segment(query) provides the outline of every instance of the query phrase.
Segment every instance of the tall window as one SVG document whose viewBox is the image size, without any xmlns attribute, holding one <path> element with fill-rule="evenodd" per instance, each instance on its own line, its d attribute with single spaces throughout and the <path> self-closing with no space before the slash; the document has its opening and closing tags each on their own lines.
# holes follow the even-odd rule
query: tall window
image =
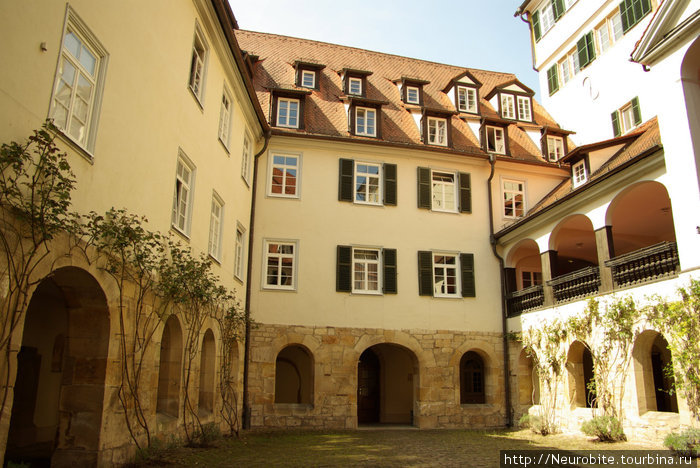
<svg viewBox="0 0 700 468">
<path fill-rule="evenodd" d="M 193 197 L 194 177 L 194 168 L 185 158 L 182 152 L 177 160 L 175 191 L 174 196 L 171 222 L 174 227 L 184 234 L 188 235 L 189 233 L 191 214 L 191 206 Z"/>
<path fill-rule="evenodd" d="M 481 404 L 485 403 L 485 376 L 483 359 L 475 351 L 469 351 L 463 355 L 460 361 L 460 404 Z"/>
<path fill-rule="evenodd" d="M 212 198 L 210 221 L 210 227 L 208 249 L 209 254 L 216 260 L 220 260 L 221 250 L 222 223 L 223 217 L 223 202 L 215 193 Z"/>
<path fill-rule="evenodd" d="M 203 36 L 198 26 L 196 26 L 193 44 L 193 48 L 191 62 L 189 82 L 189 86 L 196 98 L 201 104 L 203 97 L 204 79 L 206 68 L 206 63 L 208 52 L 206 44 L 204 41 Z"/>
<path fill-rule="evenodd" d="M 250 184 L 252 151 L 251 139 L 247 131 L 246 131 L 243 138 L 242 157 L 241 170 L 241 174 L 246 183 Z"/>
<path fill-rule="evenodd" d="M 623 36 L 623 29 L 621 16 L 619 10 L 616 10 L 613 14 L 604 20 L 596 29 L 596 36 L 599 52 L 602 53 L 606 51 Z"/>
<path fill-rule="evenodd" d="M 485 131 L 486 133 L 486 147 L 487 151 L 500 154 L 506 154 L 504 131 L 501 127 L 495 127 L 487 126 Z"/>
<path fill-rule="evenodd" d="M 509 94 L 501 94 L 501 114 L 503 118 L 511 119 L 515 119 L 516 117 L 515 111 L 514 96 Z"/>
<path fill-rule="evenodd" d="M 296 288 L 295 274 L 296 264 L 296 242 L 281 242 L 265 241 L 265 272 L 264 287 L 274 289 L 287 289 L 291 290 Z"/>
<path fill-rule="evenodd" d="M 232 111 L 232 103 L 230 95 L 226 89 L 224 89 L 220 110 L 219 131 L 219 139 L 228 150 L 230 138 L 231 119 Z"/>
<path fill-rule="evenodd" d="M 428 117 L 428 143 L 430 144 L 442 146 L 447 146 L 447 123 L 446 119 L 440 118 Z"/>
<path fill-rule="evenodd" d="M 373 109 L 357 107 L 355 110 L 355 135 L 372 136 L 376 136 L 376 110 Z"/>
<path fill-rule="evenodd" d="M 360 203 L 377 204 L 381 204 L 380 192 L 381 166 L 377 164 L 361 163 L 359 162 L 355 164 L 355 202 Z"/>
<path fill-rule="evenodd" d="M 459 297 L 457 283 L 458 285 L 458 276 L 457 257 L 454 255 L 435 253 L 433 256 L 433 297 Z"/>
<path fill-rule="evenodd" d="M 455 181 L 455 173 L 432 171 L 432 209 L 440 211 L 457 211 L 457 193 Z"/>
<path fill-rule="evenodd" d="M 380 255 L 378 249 L 365 249 L 355 248 L 353 251 L 353 292 L 370 293 L 381 293 L 379 288 L 380 282 L 379 274 L 380 268 Z"/>
<path fill-rule="evenodd" d="M 518 111 L 518 119 L 525 121 L 532 121 L 531 104 L 530 97 L 519 96 L 517 97 Z"/>
<path fill-rule="evenodd" d="M 299 128 L 299 100 L 279 97 L 281 98 L 277 98 L 277 126 L 291 128 Z"/>
<path fill-rule="evenodd" d="M 547 135 L 547 154 L 548 160 L 552 162 L 556 162 L 564 156 L 564 145 L 563 138 L 555 136 Z"/>
<path fill-rule="evenodd" d="M 234 274 L 238 279 L 243 280 L 244 276 L 244 271 L 245 263 L 244 254 L 245 246 L 244 229 L 240 226 L 238 226 L 236 232 L 235 250 L 234 269 Z"/>
<path fill-rule="evenodd" d="M 106 67 L 106 52 L 98 41 L 80 21 L 71 8 L 68 7 L 67 22 L 62 44 L 49 115 L 56 126 L 83 148 L 91 150 L 94 145 L 95 125 L 98 113 L 99 95 L 102 89 Z"/>
<path fill-rule="evenodd" d="M 300 162 L 301 156 L 297 155 L 271 153 L 271 164 L 268 194 L 272 196 L 285 197 L 299 197 L 298 186 L 300 171 Z"/>
<path fill-rule="evenodd" d="M 515 218 L 523 216 L 525 207 L 524 200 L 524 182 L 512 180 L 503 180 L 503 216 L 507 218 Z"/>
<path fill-rule="evenodd" d="M 476 89 L 462 86 L 457 86 L 458 100 L 458 110 L 464 112 L 475 113 L 477 112 Z"/>
</svg>

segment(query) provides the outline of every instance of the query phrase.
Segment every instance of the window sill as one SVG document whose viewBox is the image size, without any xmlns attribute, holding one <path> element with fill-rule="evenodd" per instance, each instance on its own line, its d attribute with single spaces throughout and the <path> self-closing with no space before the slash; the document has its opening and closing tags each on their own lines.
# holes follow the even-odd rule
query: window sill
<svg viewBox="0 0 700 468">
<path fill-rule="evenodd" d="M 446 210 L 434 208 L 431 208 L 430 212 L 440 213 L 455 214 L 459 214 L 461 213 L 457 210 Z"/>
<path fill-rule="evenodd" d="M 203 105 L 199 96 L 195 93 L 191 87 L 192 86 L 187 85 L 187 88 L 194 99 L 198 106 L 202 112 L 202 114 L 204 110 Z"/>
<path fill-rule="evenodd" d="M 56 136 L 62 141 L 68 145 L 92 165 L 94 165 L 94 158 L 93 154 L 77 142 L 69 135 L 59 128 L 55 126 L 56 130 Z"/>
<path fill-rule="evenodd" d="M 438 299 L 452 299 L 450 300 L 459 299 L 463 299 L 463 297 L 459 295 L 435 295 L 435 294 L 431 297 Z"/>
<path fill-rule="evenodd" d="M 222 140 L 220 136 L 217 138 L 219 142 L 220 142 L 228 156 L 230 157 L 230 150 L 229 145 L 228 145 Z"/>
<path fill-rule="evenodd" d="M 381 207 L 386 206 L 382 203 L 380 203 L 378 202 L 376 203 L 370 202 L 354 201 L 353 204 L 356 205 L 364 206 Z"/>
<path fill-rule="evenodd" d="M 267 197 L 273 198 L 297 200 L 300 199 L 300 195 L 291 195 L 279 194 L 267 193 Z"/>
<path fill-rule="evenodd" d="M 235 274 L 234 275 L 234 280 L 242 285 L 244 285 L 244 281 L 243 280 L 239 275 Z"/>
<path fill-rule="evenodd" d="M 208 252 L 208 257 L 216 264 L 219 266 L 223 265 L 222 264 L 221 260 L 214 256 L 213 254 L 209 253 Z"/>
<path fill-rule="evenodd" d="M 352 290 L 351 295 L 364 296 L 383 296 L 383 293 L 379 291 L 353 291 Z"/>
<path fill-rule="evenodd" d="M 171 232 L 175 233 L 178 237 L 180 237 L 184 240 L 189 243 L 190 239 L 189 235 L 181 230 L 176 226 L 171 224 Z"/>
<path fill-rule="evenodd" d="M 296 292 L 296 287 L 278 287 L 267 285 L 263 285 L 261 289 L 263 291 L 270 291 L 289 292 Z"/>
</svg>

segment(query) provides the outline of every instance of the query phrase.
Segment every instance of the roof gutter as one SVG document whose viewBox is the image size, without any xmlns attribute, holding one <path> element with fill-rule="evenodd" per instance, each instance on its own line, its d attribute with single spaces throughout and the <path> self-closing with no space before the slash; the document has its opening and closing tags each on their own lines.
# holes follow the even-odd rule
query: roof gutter
<svg viewBox="0 0 700 468">
<path fill-rule="evenodd" d="M 252 292 L 252 281 L 251 281 L 254 232 L 255 223 L 256 200 L 258 165 L 259 158 L 267 149 L 271 135 L 269 127 L 264 134 L 264 143 L 262 149 L 254 155 L 252 180 L 251 195 L 251 207 L 249 223 L 248 250 L 246 276 L 245 299 L 245 307 L 244 311 L 245 325 L 244 355 L 243 370 L 242 425 L 244 429 L 250 429 L 251 425 L 251 414 L 248 383 L 249 378 L 250 345 L 251 323 L 250 303 Z"/>
<path fill-rule="evenodd" d="M 504 365 L 504 391 L 505 397 L 506 427 L 513 427 L 513 411 L 511 397 L 510 374 L 510 359 L 508 337 L 507 323 L 506 302 L 505 298 L 506 290 L 505 285 L 504 262 L 503 258 L 498 253 L 496 247 L 496 240 L 494 234 L 494 227 L 492 188 L 491 183 L 495 173 L 496 156 L 489 153 L 490 173 L 487 183 L 490 241 L 493 254 L 499 260 L 499 267 L 501 291 L 501 301 L 502 326 Z"/>
</svg>

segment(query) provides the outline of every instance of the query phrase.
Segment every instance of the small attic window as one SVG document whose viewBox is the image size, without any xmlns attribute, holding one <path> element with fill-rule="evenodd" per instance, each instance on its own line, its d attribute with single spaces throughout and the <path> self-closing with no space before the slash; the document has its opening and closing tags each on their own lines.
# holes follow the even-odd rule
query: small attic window
<svg viewBox="0 0 700 468">
<path fill-rule="evenodd" d="M 574 188 L 578 187 L 584 184 L 588 180 L 587 175 L 586 160 L 582 159 L 572 165 L 572 180 Z"/>
<path fill-rule="evenodd" d="M 474 114 L 478 113 L 477 104 L 477 89 L 473 87 L 461 86 L 457 86 L 457 109 L 461 112 L 473 113 Z"/>
<path fill-rule="evenodd" d="M 348 77 L 348 94 L 359 95 L 363 95 L 363 81 L 361 78 L 353 77 Z"/>
<path fill-rule="evenodd" d="M 373 74 L 371 71 L 359 70 L 358 69 L 344 68 L 341 73 L 343 84 L 343 90 L 347 95 L 354 96 L 366 97 L 367 93 L 367 77 Z"/>
<path fill-rule="evenodd" d="M 420 88 L 415 86 L 407 86 L 406 89 L 406 103 L 415 104 L 419 104 L 420 102 Z"/>
<path fill-rule="evenodd" d="M 301 75 L 301 86 L 307 88 L 316 88 L 316 72 L 311 70 L 302 70 Z"/>
<path fill-rule="evenodd" d="M 318 63 L 306 61 L 297 61 L 293 64 L 296 70 L 296 86 L 311 89 L 319 89 L 319 73 L 325 66 Z"/>
<path fill-rule="evenodd" d="M 546 147 L 544 153 L 546 154 L 548 161 L 552 162 L 556 162 L 562 158 L 565 154 L 565 150 L 564 141 L 563 137 L 559 136 L 551 135 L 547 135 L 546 140 Z"/>
</svg>

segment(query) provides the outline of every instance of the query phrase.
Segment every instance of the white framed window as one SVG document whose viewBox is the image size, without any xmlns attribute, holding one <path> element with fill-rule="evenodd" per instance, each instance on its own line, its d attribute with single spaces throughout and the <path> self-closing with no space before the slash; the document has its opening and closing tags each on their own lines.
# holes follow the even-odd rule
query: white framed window
<svg viewBox="0 0 700 468">
<path fill-rule="evenodd" d="M 434 145 L 447 146 L 448 142 L 447 137 L 447 120 L 443 118 L 427 117 L 428 125 L 428 143 Z"/>
<path fill-rule="evenodd" d="M 524 121 L 532 121 L 531 102 L 530 98 L 526 96 L 517 96 L 518 114 L 518 119 Z"/>
<path fill-rule="evenodd" d="M 270 152 L 270 167 L 268 195 L 278 197 L 299 198 L 299 187 L 301 163 L 301 154 L 277 153 Z"/>
<path fill-rule="evenodd" d="M 362 95 L 362 79 L 360 78 L 352 77 L 348 77 L 348 94 L 357 95 Z"/>
<path fill-rule="evenodd" d="M 580 72 L 579 57 L 576 49 L 574 48 L 562 58 L 562 60 L 558 63 L 560 72 L 561 81 L 561 85 L 565 84 L 572 79 L 577 74 Z"/>
<path fill-rule="evenodd" d="M 56 72 L 49 113 L 49 117 L 63 133 L 85 150 L 90 151 L 94 148 L 96 130 L 108 56 L 105 49 L 72 9 L 67 5 L 66 20 L 64 26 L 61 49 Z"/>
<path fill-rule="evenodd" d="M 378 164 L 358 162 L 355 164 L 354 183 L 354 200 L 358 203 L 371 204 L 380 205 L 382 200 L 381 189 L 382 166 Z"/>
<path fill-rule="evenodd" d="M 585 160 L 580 160 L 572 166 L 572 172 L 573 184 L 575 188 L 583 184 L 587 181 L 587 175 L 585 163 Z"/>
<path fill-rule="evenodd" d="M 222 94 L 222 98 L 220 112 L 219 129 L 218 133 L 219 139 L 227 149 L 229 148 L 232 110 L 232 101 L 231 96 L 225 86 Z"/>
<path fill-rule="evenodd" d="M 595 29 L 595 34 L 599 54 L 606 51 L 623 36 L 623 28 L 622 21 L 619 9 L 616 9 L 614 13 L 608 17 Z"/>
<path fill-rule="evenodd" d="M 251 137 L 246 129 L 243 136 L 242 155 L 241 170 L 241 174 L 245 182 L 250 186 L 251 168 L 252 152 L 252 148 Z"/>
<path fill-rule="evenodd" d="M 577 0 L 564 0 L 565 10 L 568 11 L 571 7 L 574 3 L 575 4 Z"/>
<path fill-rule="evenodd" d="M 635 121 L 632 103 L 628 103 L 619 110 L 621 127 L 622 134 L 624 134 L 635 128 Z"/>
<path fill-rule="evenodd" d="M 458 101 L 458 110 L 462 112 L 477 113 L 476 89 L 469 87 L 459 86 L 457 87 Z"/>
<path fill-rule="evenodd" d="M 298 99 L 292 99 L 279 97 L 277 100 L 277 127 L 298 128 L 299 126 L 299 111 L 300 103 Z"/>
<path fill-rule="evenodd" d="M 548 160 L 552 162 L 556 162 L 564 156 L 564 143 L 562 137 L 547 135 L 547 154 Z"/>
<path fill-rule="evenodd" d="M 245 254 L 245 229 L 239 224 L 236 230 L 235 248 L 234 257 L 234 273 L 235 277 L 242 281 L 244 277 L 245 261 L 244 252 Z"/>
<path fill-rule="evenodd" d="M 198 24 L 196 24 L 194 37 L 189 79 L 189 87 L 201 105 L 203 102 L 204 83 L 206 71 L 208 55 L 208 48 Z"/>
<path fill-rule="evenodd" d="M 380 286 L 381 284 L 380 253 L 380 249 L 362 248 L 353 248 L 352 269 L 353 273 L 352 290 L 353 293 L 375 294 L 381 294 Z"/>
<path fill-rule="evenodd" d="M 222 245 L 223 219 L 224 204 L 220 197 L 214 192 L 212 199 L 210 219 L 210 226 L 208 248 L 208 252 L 210 256 L 219 261 L 221 257 Z"/>
<path fill-rule="evenodd" d="M 505 154 L 506 150 L 505 145 L 504 129 L 499 127 L 486 126 L 485 132 L 486 134 L 486 145 L 487 151 L 499 154 Z"/>
<path fill-rule="evenodd" d="M 441 211 L 456 212 L 458 207 L 457 202 L 457 190 L 456 177 L 455 173 L 438 171 L 432 171 L 431 178 L 432 210 Z"/>
<path fill-rule="evenodd" d="M 459 283 L 459 270 L 456 254 L 440 253 L 433 253 L 433 297 L 459 297 L 458 285 Z"/>
<path fill-rule="evenodd" d="M 177 162 L 175 187 L 171 222 L 173 227 L 185 235 L 189 237 L 193 199 L 195 175 L 195 167 L 181 150 Z"/>
<path fill-rule="evenodd" d="M 376 109 L 357 107 L 355 110 L 355 134 L 365 136 L 376 136 Z"/>
<path fill-rule="evenodd" d="M 547 0 L 544 4 L 539 10 L 540 23 L 541 35 L 544 35 L 547 31 L 553 27 L 555 23 L 555 19 L 553 5 L 551 1 Z"/>
<path fill-rule="evenodd" d="M 284 241 L 264 240 L 264 251 L 263 288 L 267 289 L 296 290 L 296 281 L 297 249 L 298 241 Z"/>
<path fill-rule="evenodd" d="M 509 119 L 516 119 L 515 107 L 515 103 L 514 96 L 509 94 L 501 94 L 501 109 L 502 117 Z"/>
<path fill-rule="evenodd" d="M 502 185 L 503 187 L 503 216 L 506 218 L 518 218 L 523 216 L 525 212 L 525 183 L 521 181 L 507 179 L 503 179 Z"/>
<path fill-rule="evenodd" d="M 418 87 L 412 86 L 407 86 L 406 89 L 406 102 L 408 103 L 415 104 L 419 104 L 420 100 L 420 91 Z"/>
<path fill-rule="evenodd" d="M 301 87 L 311 88 L 315 88 L 316 84 L 316 72 L 309 70 L 302 70 L 301 83 Z"/>
<path fill-rule="evenodd" d="M 542 273 L 534 271 L 521 271 L 521 282 L 522 286 L 521 289 L 525 289 L 533 286 L 542 284 Z"/>
</svg>

